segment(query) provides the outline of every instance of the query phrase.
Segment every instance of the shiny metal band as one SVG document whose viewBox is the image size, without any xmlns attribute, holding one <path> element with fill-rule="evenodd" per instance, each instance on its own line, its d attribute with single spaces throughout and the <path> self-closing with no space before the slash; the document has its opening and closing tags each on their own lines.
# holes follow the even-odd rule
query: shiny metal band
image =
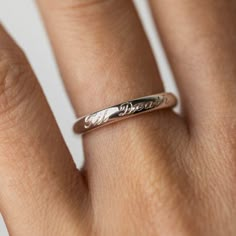
<svg viewBox="0 0 236 236">
<path fill-rule="evenodd" d="M 134 116 L 161 109 L 173 107 L 177 104 L 177 99 L 173 94 L 169 93 L 161 93 L 159 94 L 143 97 L 125 102 L 108 108 L 102 110 L 86 116 L 79 118 L 75 123 L 73 128 L 75 133 L 81 134 L 112 123 L 120 121 L 124 119 L 130 118 Z"/>
</svg>

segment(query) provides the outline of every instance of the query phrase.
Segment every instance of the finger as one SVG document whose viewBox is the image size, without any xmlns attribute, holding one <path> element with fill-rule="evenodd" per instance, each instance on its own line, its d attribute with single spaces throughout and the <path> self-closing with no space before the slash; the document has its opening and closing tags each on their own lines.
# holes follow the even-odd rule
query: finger
<svg viewBox="0 0 236 236">
<path fill-rule="evenodd" d="M 22 53 L 9 36 L 4 29 L 0 25 L 0 187 L 0 210 L 6 222 L 10 235 L 66 235 L 62 232 L 73 232 L 78 225 L 78 217 L 82 217 L 82 212 L 79 207 L 86 193 L 84 185 L 81 177 L 77 171 L 75 166 L 60 133 L 44 96 L 31 69 Z M 76 220 L 73 224 L 73 216 Z M 63 226 L 60 226 L 60 222 L 63 222 Z"/>
<path fill-rule="evenodd" d="M 79 115 L 86 114 L 109 105 L 138 96 L 146 95 L 160 91 L 163 91 L 163 89 L 152 54 L 133 5 L 130 1 L 90 1 L 82 1 L 72 0 L 65 2 L 54 0 L 38 0 L 41 9 L 58 59 L 64 80 L 76 112 Z M 108 98 L 108 90 L 113 95 Z"/>
<path fill-rule="evenodd" d="M 232 115 L 235 110 L 234 102 L 236 93 L 236 85 L 235 81 L 236 69 L 236 46 L 236 32 L 234 23 L 236 19 L 235 8 L 236 10 L 236 1 L 211 0 L 191 1 L 151 0 L 154 16 L 176 78 L 179 87 L 182 95 L 182 99 L 186 114 L 194 124 L 204 124 L 216 123 Z"/>
<path fill-rule="evenodd" d="M 80 116 L 88 114 L 109 106 L 134 98 L 161 92 L 163 88 L 149 44 L 146 38 L 132 2 L 124 0 L 118 1 L 113 0 L 107 1 L 84 1 L 72 0 L 65 2 L 54 0 L 37 0 L 44 17 L 64 80 L 76 112 Z M 131 192 L 137 178 L 144 177 L 143 172 L 148 176 L 147 169 L 153 169 L 157 159 L 153 157 L 153 152 L 162 145 L 158 140 L 163 139 L 169 122 L 178 123 L 170 111 L 164 111 L 145 115 L 96 130 L 84 136 L 84 144 L 86 159 L 86 169 L 88 173 L 90 189 L 94 192 L 94 199 L 100 199 L 101 192 L 104 200 L 110 197 L 120 196 L 121 188 Z M 149 167 L 143 168 L 144 163 Z M 110 204 L 111 200 L 105 203 Z"/>
</svg>

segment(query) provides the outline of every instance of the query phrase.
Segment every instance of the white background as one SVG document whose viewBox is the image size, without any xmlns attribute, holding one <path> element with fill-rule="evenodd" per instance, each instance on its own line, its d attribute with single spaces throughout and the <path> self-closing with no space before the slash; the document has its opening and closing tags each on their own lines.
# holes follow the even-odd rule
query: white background
<svg viewBox="0 0 236 236">
<path fill-rule="evenodd" d="M 80 137 L 75 136 L 71 131 L 71 127 L 75 118 L 75 117 L 64 90 L 60 78 L 47 37 L 40 18 L 37 8 L 32 0 L 0 0 L 0 19 L 4 24 L 8 30 L 24 50 L 28 57 L 43 88 L 52 109 L 58 122 L 64 137 L 75 160 L 78 166 L 80 166 L 82 162 L 82 149 Z M 134 0 L 140 13 L 151 42 L 156 57 L 157 57 L 161 73 L 166 86 L 166 90 L 176 92 L 172 80 L 172 76 L 165 58 L 158 38 L 154 29 L 154 25 L 149 13 L 150 13 L 147 4 L 147 0 Z M 0 216 L 0 236 L 8 236 L 8 234 L 3 221 Z"/>
</svg>

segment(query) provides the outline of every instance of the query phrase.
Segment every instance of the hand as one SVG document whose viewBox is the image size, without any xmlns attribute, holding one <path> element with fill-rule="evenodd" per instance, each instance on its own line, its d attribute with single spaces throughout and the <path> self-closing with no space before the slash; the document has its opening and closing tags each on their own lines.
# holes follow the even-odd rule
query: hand
<svg viewBox="0 0 236 236">
<path fill-rule="evenodd" d="M 183 236 L 230 236 L 236 235 L 236 67 L 236 1 L 212 0 L 178 0 L 153 0 L 151 6 L 181 95 L 182 115 L 178 115 L 169 109 L 154 112 L 114 124 L 86 134 L 83 138 L 86 162 L 83 170 L 78 171 L 74 164 L 39 85 L 23 54 L 3 28 L 0 29 L 0 209 L 11 236 L 66 236 L 86 235 L 113 236 L 136 235 Z M 131 1 L 123 0 L 69 0 L 65 1 L 51 0 L 38 0 L 52 43 L 68 93 L 77 115 L 84 115 L 123 101 L 164 91 L 154 58 L 140 22 Z"/>
</svg>

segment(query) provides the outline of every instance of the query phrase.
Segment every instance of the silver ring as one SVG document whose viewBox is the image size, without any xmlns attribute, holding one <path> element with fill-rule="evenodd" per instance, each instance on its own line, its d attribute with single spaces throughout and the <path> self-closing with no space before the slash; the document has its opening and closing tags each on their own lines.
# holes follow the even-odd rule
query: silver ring
<svg viewBox="0 0 236 236">
<path fill-rule="evenodd" d="M 139 98 L 125 102 L 119 104 L 96 112 L 92 114 L 87 115 L 80 118 L 75 122 L 73 129 L 75 133 L 82 134 L 115 122 L 149 112 L 161 109 L 173 107 L 177 104 L 177 100 L 175 96 L 171 93 L 162 93 Z"/>
</svg>

